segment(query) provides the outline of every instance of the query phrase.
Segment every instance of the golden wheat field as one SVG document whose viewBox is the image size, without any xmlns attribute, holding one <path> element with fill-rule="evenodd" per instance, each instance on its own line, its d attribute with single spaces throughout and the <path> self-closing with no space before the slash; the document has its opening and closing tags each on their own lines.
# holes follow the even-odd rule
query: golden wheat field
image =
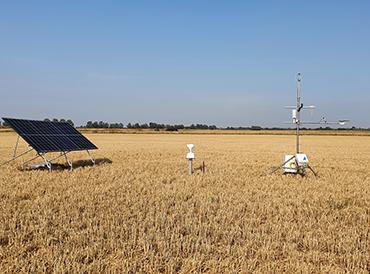
<svg viewBox="0 0 370 274">
<path fill-rule="evenodd" d="M 294 151 L 294 136 L 262 136 L 147 134 L 87 134 L 100 149 L 93 152 L 98 161 L 95 167 L 87 165 L 87 153 L 72 153 L 71 158 L 75 164 L 74 171 L 56 170 L 19 171 L 16 163 L 0 168 L 0 273 L 28 272 L 85 273 L 342 273 L 370 273 L 370 137 L 358 136 L 303 136 L 302 148 L 319 174 L 317 179 L 311 174 L 304 178 L 279 174 L 265 175 L 268 170 L 282 162 L 283 154 Z M 195 168 L 204 160 L 208 171 L 204 174 L 198 172 L 191 177 L 187 175 L 186 143 L 195 143 Z M 4 161 L 10 157 L 17 136 L 11 133 L 1 133 L 0 138 L 0 160 Z"/>
</svg>

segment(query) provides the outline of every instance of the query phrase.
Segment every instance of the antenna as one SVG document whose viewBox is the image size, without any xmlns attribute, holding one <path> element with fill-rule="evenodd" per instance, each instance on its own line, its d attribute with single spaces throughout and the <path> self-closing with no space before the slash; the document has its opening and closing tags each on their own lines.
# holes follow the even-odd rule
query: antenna
<svg viewBox="0 0 370 274">
<path fill-rule="evenodd" d="M 274 169 L 272 172 L 273 173 L 281 168 L 283 168 L 284 173 L 293 173 L 302 175 L 305 175 L 305 169 L 307 168 L 311 170 L 316 177 L 317 173 L 310 167 L 307 155 L 300 152 L 300 125 L 307 124 L 330 124 L 343 125 L 347 124 L 350 120 L 340 120 L 337 122 L 328 122 L 324 116 L 319 122 L 305 122 L 301 121 L 301 110 L 314 110 L 316 107 L 312 105 L 306 107 L 301 101 L 301 89 L 302 75 L 299 71 L 296 76 L 297 85 L 296 90 L 296 106 L 286 106 L 285 108 L 292 110 L 292 122 L 296 127 L 296 155 L 285 155 L 284 159 L 284 163 L 280 166 Z"/>
</svg>

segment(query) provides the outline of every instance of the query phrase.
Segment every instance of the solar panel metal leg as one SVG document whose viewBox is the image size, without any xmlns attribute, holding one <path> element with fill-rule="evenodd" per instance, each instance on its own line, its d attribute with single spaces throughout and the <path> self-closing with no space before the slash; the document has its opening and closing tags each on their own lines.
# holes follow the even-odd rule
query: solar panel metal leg
<svg viewBox="0 0 370 274">
<path fill-rule="evenodd" d="M 88 149 L 87 152 L 94 166 L 95 166 L 96 161 L 95 160 L 90 153 Z"/>
<path fill-rule="evenodd" d="M 16 156 L 15 156 L 11 159 L 5 162 L 0 165 L 1 166 L 5 165 L 23 156 L 33 150 L 33 148 L 30 148 L 30 149 Z"/>
<path fill-rule="evenodd" d="M 18 147 L 20 136 L 18 135 L 15 147 L 14 146 L 13 158 L 16 157 L 16 154 Z"/>
<path fill-rule="evenodd" d="M 64 152 L 60 152 L 60 155 L 57 156 L 49 160 L 50 164 L 53 160 L 54 161 L 64 156 Z"/>
<path fill-rule="evenodd" d="M 64 152 L 63 154 L 68 165 L 69 165 L 70 169 L 71 172 L 73 170 L 73 166 L 72 162 L 68 159 L 67 154 L 69 152 Z"/>
<path fill-rule="evenodd" d="M 21 167 L 23 171 L 25 165 L 34 160 L 40 157 L 40 156 L 41 155 L 37 154 L 38 155 L 22 163 L 21 166 Z"/>
<path fill-rule="evenodd" d="M 52 164 L 52 162 L 62 157 L 64 157 L 65 158 L 67 163 L 70 168 L 71 171 L 72 169 L 72 162 L 70 161 L 69 160 L 67 156 L 67 154 L 70 152 L 68 151 L 66 152 L 60 152 L 60 155 L 57 156 L 47 161 L 51 166 Z M 45 158 L 44 160 L 46 160 Z"/>
<path fill-rule="evenodd" d="M 51 171 L 51 169 L 52 165 L 50 161 L 48 161 L 44 155 L 40 153 L 39 155 L 44 161 L 46 166 L 49 170 L 50 173 Z"/>
<path fill-rule="evenodd" d="M 44 163 L 42 164 L 38 164 L 31 166 L 34 168 L 38 168 L 44 166 L 46 166 L 51 172 L 52 162 L 62 157 L 65 157 L 67 163 L 70 168 L 71 171 L 73 167 L 73 166 L 71 161 L 68 159 L 67 155 L 69 152 L 69 151 L 67 152 L 61 152 L 60 155 L 48 160 L 46 159 L 45 154 L 40 153 L 35 157 L 29 160 L 22 164 L 24 165 L 40 157 L 44 160 Z"/>
</svg>

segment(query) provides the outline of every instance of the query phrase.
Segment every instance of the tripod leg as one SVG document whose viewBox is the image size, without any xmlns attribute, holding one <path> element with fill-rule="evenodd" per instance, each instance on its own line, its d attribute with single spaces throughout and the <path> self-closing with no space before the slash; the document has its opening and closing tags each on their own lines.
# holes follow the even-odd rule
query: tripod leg
<svg viewBox="0 0 370 274">
<path fill-rule="evenodd" d="M 276 171 L 283 167 L 284 167 L 284 165 L 288 163 L 290 161 L 296 157 L 294 156 L 290 158 L 281 165 L 276 168 L 271 172 L 269 173 L 272 174 L 276 172 Z"/>
<path fill-rule="evenodd" d="M 310 165 L 306 166 L 310 169 L 308 170 L 312 170 L 311 171 L 314 175 L 316 178 L 318 176 L 317 171 L 316 173 Z"/>
</svg>

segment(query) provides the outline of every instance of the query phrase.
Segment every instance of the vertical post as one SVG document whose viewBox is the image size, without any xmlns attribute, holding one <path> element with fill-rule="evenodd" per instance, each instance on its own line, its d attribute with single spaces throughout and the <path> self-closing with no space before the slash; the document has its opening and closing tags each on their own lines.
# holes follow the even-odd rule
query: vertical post
<svg viewBox="0 0 370 274">
<path fill-rule="evenodd" d="M 17 157 L 16 156 L 16 154 L 19 142 L 20 136 L 18 135 L 16 143 L 13 154 L 13 158 Z"/>
<path fill-rule="evenodd" d="M 73 166 L 72 162 L 68 159 L 67 154 L 66 152 L 63 152 L 65 159 L 70 168 L 70 172 L 71 171 L 73 170 Z"/>
<path fill-rule="evenodd" d="M 189 175 L 191 176 L 193 172 L 192 159 L 190 159 L 188 160 L 189 166 Z"/>
<path fill-rule="evenodd" d="M 297 76 L 297 93 L 296 97 L 297 101 L 296 110 L 297 110 L 296 129 L 296 153 L 299 154 L 300 152 L 300 112 L 302 108 L 301 103 L 301 82 L 302 78 L 301 77 L 301 73 L 298 73 Z"/>
</svg>

